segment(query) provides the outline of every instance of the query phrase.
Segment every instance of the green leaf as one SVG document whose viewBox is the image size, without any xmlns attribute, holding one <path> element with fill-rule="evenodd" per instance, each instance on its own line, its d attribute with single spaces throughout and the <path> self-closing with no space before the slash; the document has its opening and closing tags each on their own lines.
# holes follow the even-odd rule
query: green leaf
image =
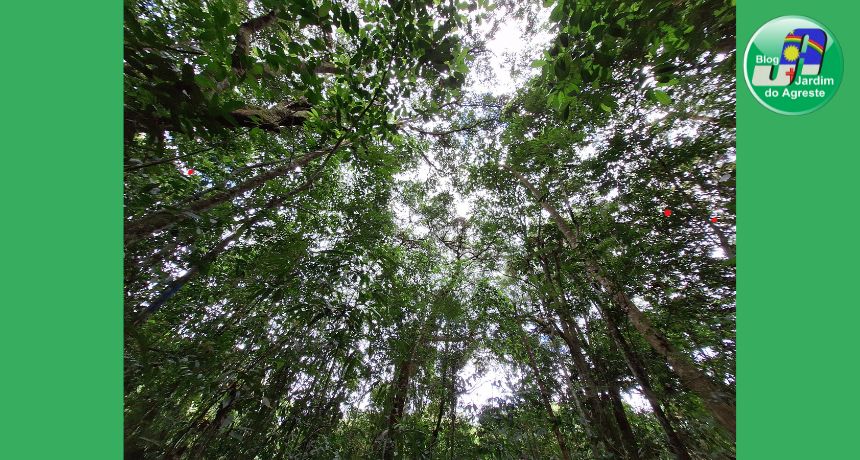
<svg viewBox="0 0 860 460">
<path fill-rule="evenodd" d="M 653 98 L 658 102 L 663 105 L 668 105 L 672 103 L 672 99 L 667 93 L 663 91 L 659 91 L 655 90 L 653 93 Z"/>
<path fill-rule="evenodd" d="M 563 80 L 568 76 L 569 72 L 569 67 L 567 63 L 566 59 L 562 58 L 555 61 L 554 67 L 554 71 L 556 76 L 559 80 Z"/>
<path fill-rule="evenodd" d="M 330 2 L 327 1 L 322 3 L 322 4 L 318 9 L 317 13 L 320 18 L 327 18 L 329 15 L 332 6 Z"/>
</svg>

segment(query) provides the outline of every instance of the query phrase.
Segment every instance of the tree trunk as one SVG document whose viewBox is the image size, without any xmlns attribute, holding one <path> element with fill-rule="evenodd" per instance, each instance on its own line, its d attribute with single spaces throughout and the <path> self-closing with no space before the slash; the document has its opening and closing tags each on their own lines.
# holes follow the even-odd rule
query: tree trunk
<svg viewBox="0 0 860 460">
<path fill-rule="evenodd" d="M 620 454 L 619 443 L 623 441 L 610 418 L 611 408 L 607 406 L 606 401 L 601 398 L 599 388 L 592 374 L 592 370 L 585 359 L 584 345 L 581 338 L 581 333 L 574 323 L 567 316 L 559 312 L 561 327 L 561 337 L 567 345 L 581 379 L 584 383 L 587 405 L 591 408 L 592 418 L 597 428 L 606 450 Z"/>
<path fill-rule="evenodd" d="M 619 447 L 623 441 L 610 417 L 611 409 L 606 402 L 600 395 L 600 387 L 594 377 L 600 373 L 589 365 L 586 359 L 588 355 L 584 335 L 575 320 L 570 314 L 570 309 L 561 291 L 562 287 L 558 278 L 559 283 L 556 287 L 549 264 L 545 257 L 541 256 L 540 260 L 547 284 L 555 298 L 555 313 L 558 317 L 562 328 L 555 327 L 568 347 L 579 375 L 583 381 L 587 402 L 593 414 L 593 419 L 599 431 L 603 442 L 607 449 L 619 455 L 623 454 Z M 593 360 L 596 366 L 600 363 L 596 360 Z"/>
<path fill-rule="evenodd" d="M 408 353 L 397 367 L 393 388 L 392 403 L 387 419 L 386 428 L 382 437 L 382 459 L 387 460 L 393 460 L 395 455 L 398 427 L 405 410 L 411 378 L 415 368 L 415 362 L 418 350 L 423 346 L 430 331 L 431 325 L 435 323 L 435 316 L 431 312 L 423 322 L 414 343 Z"/>
<path fill-rule="evenodd" d="M 663 429 L 666 435 L 669 448 L 678 460 L 690 460 L 691 458 L 685 445 L 673 428 L 668 418 L 661 407 L 659 400 L 650 382 L 648 375 L 619 329 L 611 313 L 607 311 L 599 301 L 597 305 L 607 324 L 607 330 L 621 352 L 628 367 L 641 388 L 642 392 L 652 407 L 652 411 Z"/>
<path fill-rule="evenodd" d="M 616 382 L 609 382 L 609 397 L 613 413 L 621 434 L 621 438 L 629 459 L 636 460 L 640 460 L 639 451 L 636 439 L 620 398 L 620 392 Z"/>
<path fill-rule="evenodd" d="M 583 403 L 577 389 L 578 382 L 572 370 L 568 370 L 568 364 L 560 366 L 562 373 L 568 381 L 568 388 L 569 400 L 572 400 L 575 408 L 579 416 L 580 422 L 588 440 L 593 458 L 601 458 L 603 450 L 600 445 L 599 439 L 602 437 L 593 431 L 595 426 L 592 415 L 588 412 Z"/>
<path fill-rule="evenodd" d="M 708 210 L 701 207 L 696 199 L 689 193 L 684 190 L 683 185 L 676 177 L 673 182 L 679 192 L 684 198 L 688 206 L 693 209 L 708 217 L 707 222 L 708 227 L 712 230 L 719 240 L 719 244 L 724 253 L 725 257 L 730 260 L 736 258 L 735 248 L 730 242 L 720 227 L 715 223 L 710 220 L 710 214 Z M 712 187 L 708 187 L 703 181 L 696 181 L 697 185 L 706 192 L 715 193 Z"/>
<path fill-rule="evenodd" d="M 313 160 L 320 157 L 330 150 L 319 150 L 310 153 L 285 165 L 270 170 L 257 176 L 250 178 L 230 189 L 215 192 L 211 196 L 194 201 L 181 211 L 160 210 L 134 220 L 125 222 L 125 246 L 128 247 L 140 240 L 145 238 L 154 233 L 186 220 L 197 214 L 202 213 L 231 200 L 266 183 L 267 181 L 286 174 L 298 167 L 304 167 Z"/>
<path fill-rule="evenodd" d="M 251 178 L 228 190 L 222 190 L 215 193 L 210 197 L 194 201 L 184 210 L 180 212 L 162 210 L 126 223 L 125 228 L 125 247 L 128 247 L 141 239 L 185 220 L 197 213 L 204 212 L 261 186 L 270 180 L 285 174 L 299 167 L 303 167 L 315 159 L 327 154 L 322 165 L 336 152 L 341 148 L 349 144 L 344 133 L 332 147 L 311 152 L 300 158 L 293 161 L 286 165 L 274 168 L 267 172 Z M 281 116 L 288 112 L 290 117 L 299 113 L 293 104 L 283 104 L 267 110 Z M 376 90 L 371 99 L 353 123 L 352 128 L 364 117 L 380 93 L 381 87 Z M 234 113 L 234 118 L 246 116 L 253 121 L 254 126 L 260 126 L 260 113 L 251 108 L 252 113 Z M 316 177 L 311 175 L 303 184 L 286 195 L 290 196 L 311 186 Z"/>
<path fill-rule="evenodd" d="M 151 303 L 138 314 L 134 321 L 134 325 L 137 326 L 144 323 L 151 315 L 157 311 L 206 266 L 215 261 L 231 242 L 235 241 L 252 225 L 253 221 L 250 221 L 243 224 L 228 237 L 223 239 L 203 256 L 198 263 L 190 267 L 185 274 L 171 282 L 157 298 L 153 299 Z"/>
<path fill-rule="evenodd" d="M 397 435 L 397 427 L 403 415 L 408 394 L 413 364 L 410 356 L 403 360 L 398 367 L 393 388 L 392 405 L 387 420 L 385 434 L 383 438 L 382 451 L 382 458 L 385 460 L 393 460 L 395 452 Z"/>
<path fill-rule="evenodd" d="M 565 440 L 560 430 L 560 423 L 553 410 L 551 404 L 550 395 L 542 379 L 542 376 L 536 362 L 534 353 L 527 337 L 524 334 L 521 338 L 527 353 L 529 364 L 534 374 L 535 380 L 538 386 L 541 398 L 548 417 L 551 424 L 552 430 L 557 440 L 563 460 L 572 460 Z"/>
<path fill-rule="evenodd" d="M 206 267 L 211 264 L 226 250 L 228 245 L 236 240 L 262 218 L 267 212 L 283 203 L 290 195 L 289 193 L 283 196 L 270 199 L 268 203 L 254 215 L 246 218 L 232 234 L 222 240 L 202 257 L 199 262 L 191 267 L 185 274 L 171 282 L 161 294 L 150 303 L 135 319 L 134 324 L 139 325 L 146 321 L 150 315 L 157 311 L 194 277 Z"/>
<path fill-rule="evenodd" d="M 434 449 L 436 445 L 441 428 L 447 401 L 446 394 L 447 390 L 448 356 L 449 344 L 446 342 L 444 351 L 445 355 L 442 362 L 442 380 L 441 380 L 438 410 L 434 428 L 431 437 L 431 441 L 429 447 L 429 456 L 432 460 Z"/>
<path fill-rule="evenodd" d="M 456 433 L 455 429 L 456 425 L 456 409 L 458 400 L 458 396 L 456 390 L 456 382 L 455 375 L 453 372 L 449 381 L 449 396 L 450 394 L 449 403 L 449 419 L 448 442 L 448 451 L 449 459 L 453 460 L 454 438 Z M 460 368 L 455 361 L 453 368 Z"/>
<path fill-rule="evenodd" d="M 711 414 L 730 436 L 734 441 L 736 431 L 735 412 L 734 404 L 730 403 L 719 387 L 712 382 L 702 371 L 697 368 L 690 358 L 677 350 L 667 339 L 654 329 L 650 321 L 633 303 L 622 289 L 612 280 L 602 274 L 597 263 L 587 256 L 585 260 L 587 274 L 603 288 L 617 306 L 628 315 L 632 323 L 656 352 L 665 358 L 684 384 L 692 391 L 700 397 Z M 579 248 L 577 238 L 573 231 L 554 206 L 544 200 L 540 200 L 541 207 L 550 214 L 557 226 L 573 249 Z M 536 199 L 540 199 L 541 195 L 534 185 L 520 173 L 509 166 L 504 164 L 503 168 L 511 172 L 532 194 Z"/>
<path fill-rule="evenodd" d="M 722 229 L 715 223 L 708 219 L 708 224 L 720 241 L 720 245 L 726 257 L 731 260 L 736 258 L 735 248 L 729 241 Z"/>
<path fill-rule="evenodd" d="M 629 298 L 616 283 L 600 273 L 596 263 L 587 260 L 586 266 L 589 273 L 604 289 L 618 307 L 628 315 L 632 323 L 656 352 L 665 358 L 684 384 L 701 398 L 708 409 L 721 426 L 728 432 L 734 441 L 736 431 L 735 418 L 735 409 L 721 389 L 715 384 L 694 364 L 690 358 L 678 350 L 660 333 L 653 326 L 647 317 Z"/>
</svg>

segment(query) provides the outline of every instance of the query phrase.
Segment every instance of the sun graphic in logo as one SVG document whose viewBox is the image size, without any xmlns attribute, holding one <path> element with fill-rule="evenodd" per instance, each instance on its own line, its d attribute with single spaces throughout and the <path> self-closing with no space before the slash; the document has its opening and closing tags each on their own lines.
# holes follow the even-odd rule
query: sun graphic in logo
<svg viewBox="0 0 860 460">
<path fill-rule="evenodd" d="M 795 62 L 798 58 L 800 53 L 797 47 L 792 45 L 785 48 L 783 54 L 783 55 L 788 62 Z"/>
</svg>

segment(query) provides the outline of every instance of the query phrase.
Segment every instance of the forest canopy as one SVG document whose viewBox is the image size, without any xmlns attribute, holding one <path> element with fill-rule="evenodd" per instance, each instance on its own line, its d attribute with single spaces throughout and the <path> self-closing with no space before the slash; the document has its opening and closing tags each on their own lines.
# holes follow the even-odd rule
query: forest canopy
<svg viewBox="0 0 860 460">
<path fill-rule="evenodd" d="M 734 459 L 735 451 L 735 1 L 492 0 L 128 0 L 124 7 L 125 457 L 132 459 Z"/>
</svg>

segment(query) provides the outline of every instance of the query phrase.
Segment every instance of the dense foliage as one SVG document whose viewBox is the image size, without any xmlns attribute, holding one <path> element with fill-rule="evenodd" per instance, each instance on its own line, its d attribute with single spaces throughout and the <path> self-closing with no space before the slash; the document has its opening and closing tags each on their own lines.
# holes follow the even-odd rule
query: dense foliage
<svg viewBox="0 0 860 460">
<path fill-rule="evenodd" d="M 549 0 L 543 3 L 433 0 L 211 0 L 137 0 L 125 4 L 125 449 L 127 458 L 226 459 L 313 458 L 401 458 L 734 459 L 735 330 L 734 5 L 724 0 L 667 1 Z M 523 83 L 511 94 L 492 93 L 490 40 L 505 21 L 521 21 L 531 33 L 549 36 L 545 48 L 510 61 Z M 495 390 L 479 405 L 470 396 L 484 380 Z"/>
</svg>

